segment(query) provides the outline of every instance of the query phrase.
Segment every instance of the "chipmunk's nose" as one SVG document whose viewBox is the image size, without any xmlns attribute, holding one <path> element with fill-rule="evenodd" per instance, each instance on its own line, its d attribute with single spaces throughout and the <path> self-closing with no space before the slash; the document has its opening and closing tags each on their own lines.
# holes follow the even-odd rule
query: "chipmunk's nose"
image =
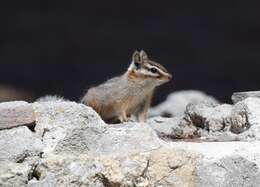
<svg viewBox="0 0 260 187">
<path fill-rule="evenodd" d="M 173 76 L 170 74 L 168 74 L 167 77 L 168 80 L 171 80 Z"/>
</svg>

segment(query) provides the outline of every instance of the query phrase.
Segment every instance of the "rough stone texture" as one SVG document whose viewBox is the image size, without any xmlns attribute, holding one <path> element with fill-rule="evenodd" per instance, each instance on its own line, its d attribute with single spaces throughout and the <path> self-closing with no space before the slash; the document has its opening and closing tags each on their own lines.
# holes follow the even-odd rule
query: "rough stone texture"
<svg viewBox="0 0 260 187">
<path fill-rule="evenodd" d="M 38 186 L 51 183 L 57 186 L 105 186 L 103 187 L 111 186 L 115 187 L 120 186 L 138 187 L 159 186 L 176 186 L 189 187 L 194 185 L 195 179 L 193 174 L 195 170 L 195 165 L 198 155 L 194 153 L 190 153 L 181 150 L 160 149 L 149 152 L 142 152 L 126 155 L 128 156 L 114 155 L 103 155 L 99 157 L 89 157 L 85 155 L 71 156 L 67 156 L 61 155 L 57 156 L 53 155 L 43 160 L 35 170 L 41 175 L 39 181 L 32 181 L 35 187 L 38 183 L 42 184 Z"/>
<path fill-rule="evenodd" d="M 35 111 L 36 125 L 33 132 L 26 126 L 0 130 L 0 186 L 22 186 L 37 187 L 62 186 L 119 187 L 170 187 L 174 186 L 189 187 L 219 187 L 239 187 L 243 186 L 258 187 L 260 183 L 260 132 L 259 128 L 260 104 L 260 98 L 248 98 L 232 106 L 226 104 L 222 105 L 207 101 L 189 104 L 185 109 L 185 113 L 172 118 L 154 117 L 146 123 L 129 122 L 122 124 L 109 125 L 104 123 L 97 113 L 84 105 L 72 102 L 54 101 L 37 102 L 32 104 Z"/>
<path fill-rule="evenodd" d="M 189 104 L 186 109 L 185 113 L 186 115 L 186 119 L 194 125 L 194 126 L 202 128 L 207 130 L 208 131 L 219 131 L 224 130 L 224 129 L 229 127 L 230 123 L 230 118 L 232 107 L 231 105 L 226 104 L 220 105 L 208 102 L 200 102 L 202 103 L 194 104 Z"/>
<path fill-rule="evenodd" d="M 148 121 L 149 126 L 155 130 L 160 138 L 167 139 L 172 139 L 170 140 L 179 139 L 188 139 L 193 138 L 197 136 L 197 128 L 194 126 L 188 123 L 183 118 L 183 116 L 179 116 L 179 117 L 170 118 L 156 117 L 153 118 Z"/>
<path fill-rule="evenodd" d="M 232 97 L 231 98 L 233 102 L 234 103 L 235 103 L 245 100 L 246 98 L 253 97 L 260 98 L 260 91 L 251 91 L 249 92 L 237 92 L 233 93 Z"/>
<path fill-rule="evenodd" d="M 198 160 L 194 174 L 195 176 L 195 186 L 202 187 L 241 187 L 243 186 L 258 187 L 260 183 L 260 172 L 259 168 L 260 164 L 260 149 L 259 142 L 215 142 L 195 143 L 179 142 L 177 143 L 173 143 L 170 145 L 176 149 L 181 148 L 187 151 L 195 151 L 203 156 Z"/>
<path fill-rule="evenodd" d="M 166 101 L 151 109 L 150 112 L 150 116 L 156 116 L 173 117 L 183 115 L 187 105 L 191 103 L 195 104 L 200 102 L 203 101 L 208 101 L 214 103 L 219 103 L 216 99 L 211 96 L 209 96 L 204 93 L 200 91 L 194 90 L 188 90 L 186 91 L 177 91 L 171 94 L 167 97 Z"/>
<path fill-rule="evenodd" d="M 31 174 L 32 170 L 31 166 L 25 163 L 15 163 L 7 161 L 0 161 L 0 186 L 3 187 L 12 187 L 16 186 L 23 187 L 27 186 L 28 180 L 29 182 L 29 177 Z"/>
<path fill-rule="evenodd" d="M 96 157 L 82 154 L 78 155 L 66 154 L 50 155 L 46 158 L 42 159 L 35 171 L 40 176 L 38 181 L 34 180 L 30 181 L 28 185 L 34 187 L 51 185 L 56 186 L 97 186 L 104 187 L 108 186 L 149 187 L 166 187 L 177 186 L 192 187 L 196 186 L 201 187 L 213 187 L 217 186 L 230 187 L 230 186 L 237 187 L 245 186 L 258 187 L 260 180 L 260 174 L 259 170 L 260 160 L 260 149 L 259 142 L 208 142 L 202 143 L 177 142 L 173 143 L 169 143 L 167 147 L 147 152 L 131 153 L 124 155 L 119 154 L 94 156 Z"/>
<path fill-rule="evenodd" d="M 103 122 L 96 112 L 95 112 L 90 108 L 84 105 L 71 102 L 45 102 L 41 103 L 35 103 L 34 106 L 36 113 L 36 125 L 35 129 L 38 134 L 43 136 L 44 149 L 44 153 L 54 152 L 57 153 L 71 153 L 90 154 L 113 153 L 117 152 L 126 153 L 130 150 L 142 151 L 155 149 L 161 146 L 163 142 L 158 138 L 156 134 L 147 124 L 131 123 L 112 125 L 108 125 Z M 144 142 L 141 145 L 140 142 Z"/>
<path fill-rule="evenodd" d="M 242 136 L 246 137 L 244 138 L 253 139 L 251 138 L 260 140 L 260 99 L 258 98 L 248 98 L 244 100 L 235 104 L 232 111 L 231 122 L 231 131 L 235 133 L 242 133 L 241 136 Z"/>
<path fill-rule="evenodd" d="M 61 147 L 63 143 L 66 147 L 66 149 L 71 149 L 75 148 L 75 150 L 85 152 L 89 150 L 88 143 L 93 142 L 93 145 L 96 140 L 100 138 L 99 136 L 106 131 L 107 126 L 97 114 L 94 110 L 84 105 L 73 102 L 44 102 L 40 103 L 36 102 L 33 106 L 34 106 L 36 117 L 36 125 L 35 129 L 36 133 L 42 136 L 44 147 L 44 153 L 55 151 L 58 143 Z M 66 143 L 67 140 L 71 140 L 71 141 Z M 59 151 L 62 149 L 58 147 Z"/>
<path fill-rule="evenodd" d="M 0 133 L 0 161 L 3 160 L 8 160 L 16 162 L 22 162 L 25 158 L 30 156 L 39 155 L 42 151 L 43 148 L 42 143 L 40 137 L 35 134 L 28 129 L 27 127 L 23 126 L 22 127 L 12 128 L 14 129 L 1 130 Z"/>
<path fill-rule="evenodd" d="M 120 125 L 108 127 L 106 131 L 95 131 L 86 126 L 82 126 L 74 129 L 66 134 L 66 136 L 56 144 L 55 153 L 80 153 L 100 155 L 101 154 L 112 154 L 116 153 L 127 154 L 130 150 L 131 152 L 135 151 L 137 152 L 144 151 L 148 151 L 159 148 L 163 143 L 157 136 L 155 132 L 146 124 L 131 123 L 127 124 Z"/>
<path fill-rule="evenodd" d="M 247 158 L 237 156 L 233 156 L 227 157 L 221 159 L 217 161 L 209 162 L 211 161 L 202 161 L 198 164 L 197 173 L 198 178 L 197 179 L 197 186 L 204 187 L 228 187 L 232 186 L 239 187 L 255 187 L 259 186 L 260 182 L 260 175 L 259 166 L 255 163 L 246 159 Z"/>
<path fill-rule="evenodd" d="M 12 128 L 14 127 L 33 123 L 35 120 L 34 111 L 31 105 L 26 102 L 22 101 L 17 101 L 15 102 L 10 102 L 0 103 L 0 130 L 3 129 Z"/>
</svg>

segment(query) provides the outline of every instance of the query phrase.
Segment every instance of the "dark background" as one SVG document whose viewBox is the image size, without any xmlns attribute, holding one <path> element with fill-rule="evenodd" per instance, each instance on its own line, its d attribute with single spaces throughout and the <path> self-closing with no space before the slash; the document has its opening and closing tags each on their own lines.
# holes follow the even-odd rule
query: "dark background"
<svg viewBox="0 0 260 187">
<path fill-rule="evenodd" d="M 41 1 L 31 0 L 27 1 L 15 0 L 0 2 L 0 19 L 1 23 L 0 36 L 0 84 L 12 86 L 19 89 L 27 90 L 37 97 L 47 94 L 59 94 L 71 99 L 76 100 L 83 94 L 87 87 L 100 83 L 109 78 L 124 72 L 130 63 L 132 52 L 137 49 L 145 49 L 152 59 L 156 60 L 165 66 L 175 76 L 172 82 L 159 88 L 155 102 L 162 100 L 166 95 L 175 90 L 190 89 L 196 89 L 204 91 L 228 103 L 232 92 L 236 91 L 255 90 L 259 89 L 260 45 L 260 1 L 230 0 L 218 0 L 214 1 L 204 0 L 136 1 L 95 1 L 79 0 L 67 1 L 47 0 Z"/>
</svg>

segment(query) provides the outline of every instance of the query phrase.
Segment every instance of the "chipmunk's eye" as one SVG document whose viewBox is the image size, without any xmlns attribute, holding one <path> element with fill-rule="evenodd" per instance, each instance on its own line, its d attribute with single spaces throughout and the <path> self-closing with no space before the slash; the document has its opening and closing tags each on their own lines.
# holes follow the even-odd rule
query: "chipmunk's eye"
<svg viewBox="0 0 260 187">
<path fill-rule="evenodd" d="M 159 71 L 155 68 L 152 68 L 149 70 L 153 73 L 157 73 Z"/>
<path fill-rule="evenodd" d="M 136 69 L 140 69 L 140 65 L 141 67 L 140 63 L 135 62 L 134 64 L 136 68 Z"/>
</svg>

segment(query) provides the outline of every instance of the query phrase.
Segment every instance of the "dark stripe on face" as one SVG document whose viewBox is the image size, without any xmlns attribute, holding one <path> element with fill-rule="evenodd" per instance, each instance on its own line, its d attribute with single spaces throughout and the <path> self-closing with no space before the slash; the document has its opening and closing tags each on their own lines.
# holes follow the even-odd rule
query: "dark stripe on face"
<svg viewBox="0 0 260 187">
<path fill-rule="evenodd" d="M 147 62 L 151 65 L 156 67 L 160 69 L 166 73 L 167 73 L 169 72 L 165 69 L 167 68 L 165 68 L 161 65 L 153 61 L 151 61 Z"/>
</svg>

